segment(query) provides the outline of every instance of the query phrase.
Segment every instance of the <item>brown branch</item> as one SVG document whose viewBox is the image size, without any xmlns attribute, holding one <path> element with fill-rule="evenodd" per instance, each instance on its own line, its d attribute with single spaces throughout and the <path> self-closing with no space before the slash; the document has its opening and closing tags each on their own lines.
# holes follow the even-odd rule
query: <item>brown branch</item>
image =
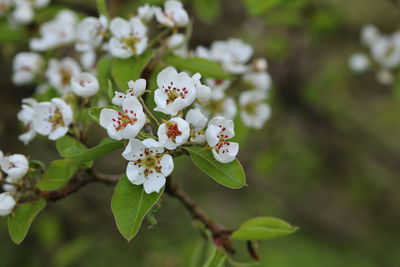
<svg viewBox="0 0 400 267">
<path fill-rule="evenodd" d="M 116 175 L 112 175 L 100 173 L 93 173 L 91 174 L 95 177 L 96 181 L 106 184 L 114 184 L 118 183 L 119 179 L 124 175 L 122 174 Z"/>
<path fill-rule="evenodd" d="M 226 228 L 206 214 L 178 185 L 170 175 L 167 180 L 165 191 L 167 194 L 181 202 L 186 209 L 188 210 L 194 219 L 199 221 L 204 224 L 204 226 L 212 232 L 213 241 L 217 246 L 222 247 L 228 252 L 233 253 L 235 252 L 233 248 L 231 239 L 230 238 L 230 234 L 234 231 Z M 64 188 L 58 190 L 50 191 L 34 190 L 38 197 L 33 197 L 22 199 L 18 203 L 24 203 L 33 201 L 40 197 L 49 201 L 56 201 L 64 198 L 76 192 L 89 183 L 95 182 L 99 182 L 107 184 L 116 184 L 122 175 L 111 175 L 100 173 L 96 173 L 91 170 L 80 171 Z"/>
<path fill-rule="evenodd" d="M 52 191 L 48 191 L 36 190 L 36 193 L 41 197 L 49 201 L 56 201 L 64 198 L 71 194 L 76 192 L 84 186 L 89 183 L 95 180 L 95 178 L 90 173 L 90 171 L 81 171 L 72 179 L 68 185 L 61 189 Z"/>
<path fill-rule="evenodd" d="M 255 248 L 254 249 L 254 245 L 253 242 L 249 240 L 249 241 L 246 242 L 247 249 L 250 255 L 254 260 L 259 261 L 260 259 L 260 258 Z"/>
<path fill-rule="evenodd" d="M 230 238 L 230 234 L 234 231 L 227 229 L 222 225 L 210 217 L 181 189 L 170 175 L 167 180 L 165 191 L 170 196 L 175 198 L 181 202 L 185 207 L 189 211 L 193 218 L 203 223 L 207 229 L 211 230 L 214 243 L 218 246 L 222 246 L 226 251 L 231 253 L 235 253 Z"/>
<path fill-rule="evenodd" d="M 84 170 L 86 171 L 81 171 L 77 173 L 71 181 L 64 187 L 58 190 L 45 191 L 38 189 L 34 189 L 35 196 L 31 196 L 23 198 L 19 200 L 19 204 L 30 202 L 37 200 L 38 198 L 42 198 L 48 201 L 57 201 L 66 197 L 78 191 L 83 187 L 89 183 L 96 182 L 107 184 L 116 184 L 122 175 L 111 175 L 100 173 L 95 173 L 90 170 Z"/>
</svg>

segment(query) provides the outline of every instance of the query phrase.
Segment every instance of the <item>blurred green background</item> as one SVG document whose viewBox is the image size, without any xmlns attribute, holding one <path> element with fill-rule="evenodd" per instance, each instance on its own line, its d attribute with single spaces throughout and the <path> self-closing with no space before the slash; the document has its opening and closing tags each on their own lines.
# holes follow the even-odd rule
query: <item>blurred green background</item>
<svg viewBox="0 0 400 267">
<path fill-rule="evenodd" d="M 239 37 L 254 45 L 257 56 L 266 56 L 274 84 L 271 101 L 274 114 L 264 129 L 257 131 L 239 131 L 242 142 L 239 157 L 247 172 L 249 187 L 237 191 L 225 189 L 195 169 L 190 161 L 183 159 L 176 160 L 175 178 L 211 216 L 229 227 L 234 227 L 250 217 L 260 215 L 281 217 L 302 229 L 288 237 L 264 243 L 258 247 L 262 267 L 400 266 L 400 178 L 400 101 L 400 89 L 383 86 L 377 83 L 373 72 L 362 75 L 352 74 L 347 65 L 348 55 L 361 49 L 359 42 L 359 31 L 363 24 L 374 23 L 386 33 L 399 29 L 400 9 L 394 0 L 195 0 L 184 3 L 195 17 L 194 32 L 191 47 L 201 44 L 208 45 L 214 40 Z M 200 266 L 205 257 L 198 251 L 202 244 L 200 234 L 187 213 L 177 201 L 165 195 L 162 202 L 162 209 L 156 216 L 159 224 L 150 230 L 145 222 L 137 238 L 128 244 L 117 231 L 109 204 L 114 187 L 98 184 L 91 184 L 67 199 L 50 204 L 34 223 L 26 240 L 18 247 L 9 240 L 5 219 L 0 220 L 0 266 L 145 266 L 188 267 Z M 57 156 L 53 143 L 43 138 L 38 138 L 26 147 L 16 139 L 20 131 L 16 117 L 21 99 L 32 94 L 35 88 L 14 86 L 10 83 L 12 54 L 25 48 L 23 44 L 1 44 L 0 70 L 2 74 L 0 96 L 0 149 L 12 153 L 23 153 L 47 162 Z M 117 152 L 95 164 L 97 169 L 111 173 L 121 173 L 126 163 Z M 54 0 L 55 4 L 95 14 L 95 4 L 90 1 Z M 113 0 L 109 2 L 112 13 L 122 9 L 126 16 L 140 3 L 161 1 L 137 1 Z M 250 261 L 243 243 L 235 243 L 239 254 L 233 257 L 240 262 Z M 92 136 L 104 132 L 93 126 Z"/>
</svg>

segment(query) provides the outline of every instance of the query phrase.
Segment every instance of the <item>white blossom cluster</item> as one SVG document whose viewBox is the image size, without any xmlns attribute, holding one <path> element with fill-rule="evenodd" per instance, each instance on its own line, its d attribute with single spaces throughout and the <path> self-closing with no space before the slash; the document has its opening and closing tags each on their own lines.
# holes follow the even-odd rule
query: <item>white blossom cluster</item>
<svg viewBox="0 0 400 267">
<path fill-rule="evenodd" d="M 3 182 L 3 193 L 0 193 L 0 216 L 6 216 L 10 214 L 14 208 L 17 202 L 18 197 L 17 186 L 27 174 L 29 169 L 29 163 L 26 157 L 20 154 L 16 154 L 5 156 L 0 149 L 0 178 Z"/>
<path fill-rule="evenodd" d="M 258 129 L 262 128 L 265 123 L 269 118 L 271 113 L 270 106 L 264 101 L 267 99 L 269 90 L 271 86 L 271 78 L 267 71 L 267 62 L 264 58 L 257 59 L 249 64 L 253 51 L 252 47 L 238 39 L 230 39 L 226 41 L 215 41 L 209 49 L 202 46 L 197 47 L 195 51 L 196 56 L 220 63 L 223 68 L 228 72 L 234 75 L 238 75 L 241 83 L 240 87 L 251 89 L 241 92 L 239 98 L 240 114 L 243 122 L 246 126 Z M 212 88 L 211 92 L 202 110 L 207 114 L 220 115 L 232 119 L 236 116 L 237 108 L 234 99 L 228 95 L 232 82 L 229 80 L 205 79 L 206 85 Z"/>
<path fill-rule="evenodd" d="M 69 10 L 62 10 L 51 20 L 40 25 L 39 35 L 29 41 L 30 51 L 17 53 L 13 63 L 13 80 L 16 85 L 37 84 L 37 95 L 52 93 L 57 95 L 42 103 L 32 98 L 24 99 L 18 118 L 24 126 L 24 133 L 18 138 L 27 145 L 37 134 L 47 136 L 51 140 L 57 140 L 73 130 L 77 114 L 82 113 L 78 105 L 109 106 L 101 109 L 99 124 L 106 129 L 111 139 L 129 141 L 122 156 L 129 161 L 126 171 L 128 179 L 134 184 L 143 185 L 146 193 L 159 192 L 165 184 L 166 178 L 174 168 L 173 157 L 174 151 L 193 145 L 199 145 L 210 150 L 217 161 L 227 163 L 234 161 L 239 150 L 239 144 L 230 140 L 235 136 L 233 120 L 237 114 L 237 105 L 233 95 L 233 88 L 242 90 L 239 94 L 238 100 L 241 119 L 246 126 L 260 129 L 270 116 L 271 110 L 266 101 L 271 84 L 271 78 L 267 71 L 267 63 L 265 59 L 250 60 L 253 54 L 253 48 L 238 39 L 214 42 L 210 48 L 200 46 L 189 52 L 186 36 L 179 30 L 189 25 L 190 19 L 181 2 L 174 0 L 167 0 L 162 7 L 151 6 L 147 4 L 138 8 L 135 16 L 128 19 L 117 17 L 109 19 L 105 16 L 84 18 L 80 20 L 74 12 Z M 157 38 L 151 39 L 148 28 L 154 21 L 171 33 L 160 42 L 161 48 L 185 58 L 197 57 L 204 58 L 217 63 L 235 79 L 225 80 L 203 77 L 198 73 L 178 72 L 174 67 L 166 67 L 157 74 L 157 87 L 153 99 L 156 107 L 151 111 L 144 103 L 150 96 L 146 90 L 148 81 L 144 79 L 129 81 L 125 92 L 115 91 L 112 100 L 100 94 L 98 59 L 102 56 L 124 59 L 142 55 Z M 143 129 L 151 127 L 151 123 L 157 124 L 156 134 L 150 134 Z M 152 111 L 161 113 L 168 119 L 159 121 Z M 49 53 L 58 50 L 64 53 Z M 61 57 L 47 55 L 67 55 Z"/>
<path fill-rule="evenodd" d="M 35 10 L 43 8 L 49 4 L 50 0 L 0 0 L 0 18 L 4 16 L 8 18 L 10 24 L 15 25 L 27 24 L 33 21 L 35 14 Z"/>
<path fill-rule="evenodd" d="M 391 34 L 385 34 L 379 31 L 377 27 L 373 25 L 365 25 L 361 31 L 361 42 L 369 51 L 368 55 L 365 53 L 356 53 L 351 56 L 349 60 L 349 65 L 352 70 L 359 73 L 365 72 L 372 67 L 377 70 L 376 77 L 379 82 L 383 84 L 389 84 L 393 83 L 395 71 L 397 70 L 400 65 L 400 31 L 397 31 Z"/>
<path fill-rule="evenodd" d="M 110 137 L 117 140 L 128 139 L 129 143 L 122 155 L 125 159 L 129 161 L 126 172 L 128 179 L 134 184 L 143 184 L 146 193 L 159 192 L 165 184 L 166 178 L 172 171 L 174 167 L 173 159 L 169 153 L 185 145 L 204 145 L 210 149 L 216 160 L 223 163 L 229 163 L 235 159 L 239 149 L 238 143 L 229 141 L 234 135 L 234 125 L 232 120 L 219 116 L 214 117 L 209 121 L 200 108 L 193 105 L 205 87 L 199 80 L 199 74 L 190 76 L 185 72 L 178 72 L 174 67 L 167 67 L 158 74 L 157 79 L 158 88 L 154 93 L 154 99 L 156 106 L 153 110 L 169 115 L 170 119 L 162 122 L 157 128 L 157 137 L 142 140 L 136 139 L 148 120 L 141 103 L 143 103 L 142 97 L 146 88 L 146 80 L 142 79 L 129 82 L 129 88 L 126 94 L 117 91 L 111 102 L 121 109 L 103 108 L 100 114 L 100 125 L 106 129 Z"/>
</svg>

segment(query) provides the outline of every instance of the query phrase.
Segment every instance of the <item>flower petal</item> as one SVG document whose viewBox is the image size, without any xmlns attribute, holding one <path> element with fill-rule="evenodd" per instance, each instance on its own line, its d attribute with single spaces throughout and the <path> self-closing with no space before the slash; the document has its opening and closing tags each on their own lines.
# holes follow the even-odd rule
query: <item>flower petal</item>
<svg viewBox="0 0 400 267">
<path fill-rule="evenodd" d="M 110 24 L 110 30 L 113 35 L 119 38 L 124 37 L 131 34 L 131 30 L 132 31 L 130 23 L 126 20 L 119 17 L 113 18 Z"/>
<path fill-rule="evenodd" d="M 49 135 L 49 139 L 52 140 L 56 140 L 64 136 L 68 131 L 68 127 L 58 126 L 60 127 L 58 127 L 52 131 L 51 132 Z"/>
<path fill-rule="evenodd" d="M 116 91 L 115 94 L 115 95 L 112 100 L 112 103 L 116 105 L 121 106 L 123 102 L 126 97 L 124 93 Z"/>
<path fill-rule="evenodd" d="M 105 108 L 104 108 L 101 110 L 99 122 L 102 127 L 107 128 L 108 128 L 108 126 L 113 124 L 113 123 L 112 119 L 118 117 L 118 113 L 116 110 Z"/>
<path fill-rule="evenodd" d="M 140 140 L 136 139 L 131 139 L 125 149 L 122 155 L 125 159 L 131 161 L 135 161 L 144 157 L 144 155 L 143 154 L 146 147 L 145 146 Z"/>
<path fill-rule="evenodd" d="M 145 180 L 144 172 L 145 168 L 142 166 L 135 165 L 133 162 L 129 162 L 127 166 L 126 173 L 128 180 L 133 184 L 138 185 L 143 184 L 143 183 Z"/>
<path fill-rule="evenodd" d="M 218 150 L 215 148 L 212 149 L 212 152 L 216 160 L 222 163 L 228 163 L 233 161 L 238 153 L 239 149 L 239 144 L 235 142 L 228 142 L 228 144 L 223 144 Z"/>
<path fill-rule="evenodd" d="M 169 85 L 171 81 L 175 80 L 176 75 L 178 74 L 175 68 L 171 67 L 167 67 L 160 72 L 157 77 L 157 84 L 160 90 L 161 88 L 162 90 L 163 86 L 167 86 Z"/>
<path fill-rule="evenodd" d="M 161 169 L 162 174 L 166 177 L 170 175 L 172 172 L 174 168 L 174 164 L 173 159 L 171 155 L 166 154 L 166 155 L 163 156 L 160 161 Z"/>
<path fill-rule="evenodd" d="M 151 173 L 153 174 L 148 175 L 146 180 L 143 182 L 145 192 L 148 194 L 155 192 L 159 193 L 161 189 L 165 184 L 166 183 L 166 179 L 164 175 L 160 173 L 156 172 Z"/>
</svg>

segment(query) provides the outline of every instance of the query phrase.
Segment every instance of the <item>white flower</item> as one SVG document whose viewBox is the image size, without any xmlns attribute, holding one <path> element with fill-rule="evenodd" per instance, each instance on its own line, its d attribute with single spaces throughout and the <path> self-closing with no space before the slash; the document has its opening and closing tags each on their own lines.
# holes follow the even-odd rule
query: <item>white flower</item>
<svg viewBox="0 0 400 267">
<path fill-rule="evenodd" d="M 196 96 L 200 103 L 207 103 L 210 99 L 212 95 L 212 91 L 210 87 L 206 85 L 202 84 L 200 78 L 201 78 L 201 74 L 200 73 L 196 73 L 196 74 L 192 76 L 193 81 L 194 79 L 196 90 Z"/>
<path fill-rule="evenodd" d="M 373 45 L 380 37 L 381 34 L 380 33 L 377 27 L 373 25 L 366 25 L 362 28 L 361 33 L 361 41 L 364 45 L 369 46 Z"/>
<path fill-rule="evenodd" d="M 252 67 L 254 71 L 258 71 L 259 72 L 264 71 L 266 70 L 268 66 L 268 62 L 267 61 L 265 58 L 257 58 L 259 59 L 255 59 L 252 63 Z"/>
<path fill-rule="evenodd" d="M 197 47 L 196 52 L 197 56 L 206 58 L 221 63 L 222 67 L 227 71 L 234 74 L 239 74 L 243 73 L 247 70 L 247 66 L 245 65 L 250 59 L 253 53 L 253 48 L 239 39 L 232 38 L 225 41 L 215 41 L 212 45 L 209 51 L 203 47 Z"/>
<path fill-rule="evenodd" d="M 243 81 L 251 86 L 251 87 L 259 89 L 264 91 L 269 89 L 271 85 L 271 79 L 270 75 L 266 72 L 264 71 L 260 71 L 262 72 L 253 72 L 245 73 L 243 76 Z"/>
<path fill-rule="evenodd" d="M 14 0 L 14 5 L 15 3 L 14 9 L 11 15 L 11 19 L 17 23 L 21 23 L 24 24 L 29 23 L 33 20 L 34 16 L 34 8 L 41 8 L 47 5 L 50 1 L 51 0 Z M 1 6 L 1 2 L 0 0 L 0 4 Z"/>
<path fill-rule="evenodd" d="M 127 139 L 131 139 L 137 136 L 137 135 L 143 127 L 146 121 L 146 117 L 143 111 L 143 108 L 139 102 L 136 97 L 128 97 L 123 101 L 122 106 L 122 113 L 115 110 L 106 108 L 102 109 L 100 116 L 100 125 L 106 129 L 110 137 L 116 140 Z"/>
<path fill-rule="evenodd" d="M 34 17 L 34 8 L 41 8 L 47 5 L 50 1 L 51 0 L 14 0 L 14 10 L 11 16 L 11 19 L 17 23 L 21 23 L 24 24 L 28 23 L 32 21 Z"/>
<path fill-rule="evenodd" d="M 50 1 L 51 0 L 14 0 L 14 1 L 16 5 L 23 4 L 28 4 L 32 7 L 37 8 L 42 8 L 48 5 Z"/>
<path fill-rule="evenodd" d="M 45 93 L 49 90 L 50 86 L 47 84 L 40 84 L 38 85 L 37 85 L 35 90 L 35 94 L 41 94 Z"/>
<path fill-rule="evenodd" d="M 89 50 L 80 54 L 80 62 L 84 69 L 92 73 L 96 73 L 96 60 L 97 60 L 96 56 L 96 52 L 93 50 Z"/>
<path fill-rule="evenodd" d="M 45 73 L 45 75 L 48 80 L 49 84 L 55 88 L 61 93 L 67 92 L 71 90 L 71 78 L 76 75 L 82 72 L 79 65 L 73 58 L 67 57 L 61 60 L 55 59 L 50 59 L 49 64 Z"/>
<path fill-rule="evenodd" d="M 10 193 L 6 192 L 0 194 L 0 216 L 8 216 L 12 211 L 16 204 L 16 202 L 14 198 L 12 197 Z"/>
<path fill-rule="evenodd" d="M 32 21 L 34 16 L 34 12 L 32 7 L 31 6 L 28 2 L 16 1 L 16 4 L 14 9 L 12 13 L 12 20 L 18 23 L 26 24 Z"/>
<path fill-rule="evenodd" d="M 139 55 L 143 53 L 147 46 L 148 39 L 146 35 L 147 31 L 146 27 L 138 17 L 133 17 L 128 21 L 124 19 L 117 17 L 112 20 L 110 24 L 110 29 L 113 36 L 109 42 L 109 49 L 111 53 L 114 57 L 123 58 L 128 58 L 135 54 Z"/>
<path fill-rule="evenodd" d="M 349 59 L 349 65 L 351 69 L 352 70 L 356 72 L 363 72 L 368 69 L 368 68 L 370 64 L 369 58 L 364 54 L 362 53 L 354 53 Z"/>
<path fill-rule="evenodd" d="M 208 145 L 212 148 L 212 152 L 216 160 L 222 163 L 228 163 L 233 161 L 238 153 L 239 149 L 238 143 L 234 142 L 226 141 L 234 137 L 234 126 L 233 121 L 220 116 L 219 116 L 212 119 L 209 123 L 205 134 Z"/>
<path fill-rule="evenodd" d="M 154 8 L 148 4 L 145 4 L 145 5 L 138 7 L 137 14 L 138 12 L 138 17 L 144 21 L 144 22 L 148 22 L 153 18 L 154 14 Z"/>
<path fill-rule="evenodd" d="M 208 78 L 204 80 L 207 86 L 208 85 L 211 89 L 212 87 L 212 99 L 217 100 L 218 100 L 222 99 L 225 95 L 225 90 L 227 90 L 230 86 L 232 82 L 229 80 L 225 80 Z"/>
<path fill-rule="evenodd" d="M 164 10 L 158 7 L 155 7 L 154 10 L 156 18 L 159 23 L 168 27 L 174 28 L 175 27 L 183 27 L 189 24 L 189 17 L 181 2 L 180 1 L 172 0 L 167 0 L 164 4 Z"/>
<path fill-rule="evenodd" d="M 23 104 L 22 105 L 22 109 L 17 115 L 18 120 L 22 122 L 24 127 L 24 133 L 18 136 L 19 140 L 23 142 L 25 145 L 29 143 L 36 135 L 36 132 L 33 126 L 34 110 L 35 106 L 37 105 L 37 101 L 35 99 L 31 98 L 27 98 L 22 100 Z"/>
<path fill-rule="evenodd" d="M 148 195 L 154 192 L 159 193 L 161 189 L 165 184 L 167 176 L 173 171 L 174 165 L 172 157 L 169 155 L 164 153 L 164 149 L 158 142 L 150 138 L 142 141 L 142 142 L 136 139 L 131 139 L 128 145 L 122 155 L 126 160 L 130 161 L 127 166 L 126 174 L 131 183 L 137 185 L 143 184 L 144 190 Z"/>
<path fill-rule="evenodd" d="M 134 82 L 132 80 L 128 82 L 128 88 L 129 88 L 125 94 L 121 92 L 116 91 L 112 101 L 113 104 L 121 106 L 124 100 L 128 97 L 134 96 L 135 97 L 139 97 L 144 94 L 146 87 L 146 80 L 144 79 L 139 79 Z"/>
<path fill-rule="evenodd" d="M 27 84 L 33 81 L 41 70 L 43 66 L 43 59 L 41 55 L 37 53 L 31 52 L 20 52 L 14 57 L 13 62 L 13 81 L 15 85 Z"/>
<path fill-rule="evenodd" d="M 167 48 L 171 49 L 173 53 L 182 57 L 187 57 L 188 53 L 187 44 L 185 41 L 186 36 L 184 34 L 178 33 L 176 33 L 172 35 L 166 40 L 166 44 Z"/>
<path fill-rule="evenodd" d="M 258 129 L 262 128 L 265 123 L 269 118 L 271 114 L 271 110 L 269 105 L 262 102 L 265 98 L 265 93 L 257 90 L 250 91 L 244 92 L 240 95 L 239 99 L 239 103 L 241 107 L 241 111 L 240 114 L 243 122 L 246 126 Z"/>
<path fill-rule="evenodd" d="M 184 44 L 186 38 L 184 34 L 180 33 L 176 33 L 168 37 L 168 38 L 166 43 L 168 48 L 173 49 L 177 48 Z"/>
<path fill-rule="evenodd" d="M 377 72 L 376 77 L 377 81 L 384 85 L 388 85 L 392 84 L 394 80 L 394 76 L 392 72 L 388 70 L 381 70 Z"/>
<path fill-rule="evenodd" d="M 68 10 L 60 11 L 54 19 L 45 23 L 41 25 L 40 30 L 41 38 L 34 38 L 30 40 L 30 49 L 37 51 L 46 51 L 57 47 L 63 45 L 71 43 L 75 37 L 75 29 L 77 18 L 74 12 Z"/>
<path fill-rule="evenodd" d="M 203 130 L 207 124 L 208 119 L 204 116 L 199 108 L 195 108 L 188 111 L 185 117 L 185 120 L 189 123 L 191 132 L 190 133 L 190 141 L 198 143 L 202 143 L 205 142 L 205 136 Z"/>
<path fill-rule="evenodd" d="M 382 37 L 375 41 L 372 45 L 371 50 L 373 58 L 380 64 L 383 68 L 390 69 L 397 67 L 400 63 L 400 33 L 396 33 L 389 37 Z"/>
<path fill-rule="evenodd" d="M 6 184 L 5 182 L 2 187 L 3 191 L 11 193 L 13 196 L 17 191 L 17 187 L 11 184 L 13 184 L 13 183 L 12 179 L 9 177 L 8 176 L 5 180 Z"/>
<path fill-rule="evenodd" d="M 83 72 L 73 76 L 71 80 L 71 88 L 74 93 L 79 96 L 84 97 L 89 97 L 93 96 L 98 92 L 99 88 L 99 83 L 97 79 L 93 74 L 85 72 Z"/>
<path fill-rule="evenodd" d="M 197 57 L 203 58 L 211 60 L 213 60 L 211 56 L 210 51 L 205 47 L 200 45 L 195 48 L 194 55 Z"/>
<path fill-rule="evenodd" d="M 187 142 L 190 135 L 190 127 L 188 122 L 181 118 L 176 117 L 160 125 L 157 132 L 160 144 L 164 147 L 170 150 L 174 150 L 179 146 L 184 144 Z"/>
<path fill-rule="evenodd" d="M 18 181 L 24 177 L 27 173 L 29 168 L 29 163 L 27 159 L 24 155 L 18 154 L 14 154 L 12 155 L 3 157 L 0 161 L 1 168 L 7 175 L 7 177 L 8 181 L 14 183 Z"/>
<path fill-rule="evenodd" d="M 62 99 L 58 98 L 54 98 L 49 102 L 42 102 L 37 104 L 34 109 L 34 114 L 33 125 L 36 132 L 42 135 L 48 136 L 50 140 L 56 140 L 60 138 L 65 135 L 68 131 L 68 126 L 72 123 L 73 119 L 73 113 L 71 107 L 67 104 Z"/>
<path fill-rule="evenodd" d="M 103 40 L 103 36 L 107 29 L 107 24 L 108 22 L 105 16 L 101 15 L 99 18 L 93 17 L 87 17 L 80 22 L 77 26 L 76 31 L 76 39 L 75 50 L 82 52 L 90 51 L 97 47 L 101 44 Z"/>
<path fill-rule="evenodd" d="M 233 119 L 237 113 L 237 108 L 235 100 L 231 97 L 228 97 L 222 101 L 221 109 L 219 112 L 215 113 L 215 115 L 219 115 L 224 117 L 228 119 Z"/>
<path fill-rule="evenodd" d="M 218 94 L 218 98 L 211 97 L 213 98 L 205 105 L 200 106 L 201 109 L 203 113 L 204 114 L 208 117 L 220 116 L 224 117 L 228 119 L 233 119 L 235 116 L 237 112 L 237 107 L 235 102 L 233 98 L 231 97 L 225 97 L 225 96 L 224 92 L 219 92 Z"/>
<path fill-rule="evenodd" d="M 157 106 L 154 110 L 162 112 L 169 115 L 175 116 L 178 112 L 192 104 L 196 98 L 196 88 L 195 81 L 184 72 L 177 73 L 177 71 L 172 67 L 167 67 L 158 74 L 157 79 L 158 88 L 154 94 L 154 100 Z"/>
</svg>

